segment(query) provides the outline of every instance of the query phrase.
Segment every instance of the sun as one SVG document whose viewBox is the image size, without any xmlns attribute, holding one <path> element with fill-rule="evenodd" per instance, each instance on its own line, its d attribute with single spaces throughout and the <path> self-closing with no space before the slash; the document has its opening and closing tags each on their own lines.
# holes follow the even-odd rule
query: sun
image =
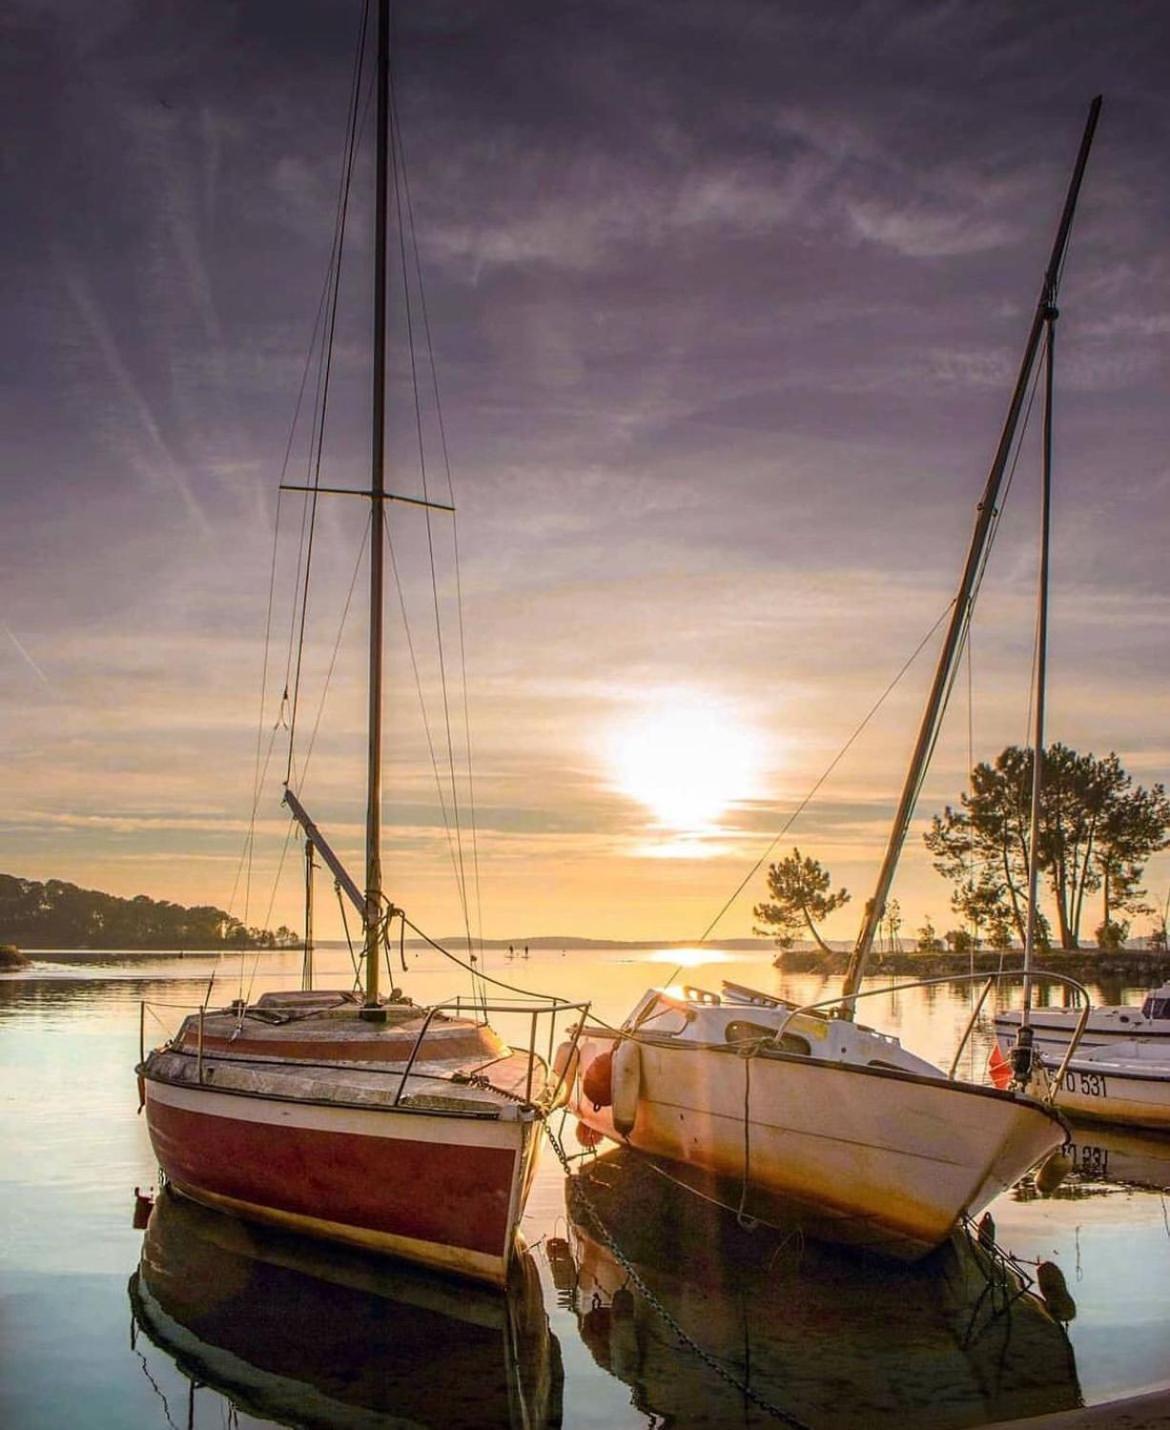
<svg viewBox="0 0 1170 1430">
<path fill-rule="evenodd" d="M 661 698 L 612 730 L 607 749 L 614 784 L 624 793 L 644 806 L 661 826 L 676 832 L 700 833 L 711 830 L 730 805 L 752 796 L 759 786 L 758 739 L 729 706 L 685 691 Z"/>
</svg>

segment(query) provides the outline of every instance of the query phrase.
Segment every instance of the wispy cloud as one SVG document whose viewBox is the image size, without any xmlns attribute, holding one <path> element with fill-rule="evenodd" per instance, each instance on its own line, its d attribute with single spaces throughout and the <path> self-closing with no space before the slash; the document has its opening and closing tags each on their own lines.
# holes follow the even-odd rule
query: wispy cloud
<svg viewBox="0 0 1170 1430">
<path fill-rule="evenodd" d="M 101 308 L 78 264 L 58 248 L 56 252 L 57 267 L 76 310 L 104 363 L 107 372 L 123 401 L 128 422 L 125 430 L 117 423 L 115 432 L 137 430 L 144 443 L 132 451 L 137 468 L 156 482 L 161 481 L 178 494 L 189 514 L 205 534 L 210 534 L 212 528 L 196 498 L 187 474 L 172 452 L 146 393 L 130 370 Z"/>
<path fill-rule="evenodd" d="M 9 640 L 19 655 L 45 689 L 52 690 L 52 685 L 49 678 L 8 625 L 4 623 L 3 628 Z"/>
</svg>

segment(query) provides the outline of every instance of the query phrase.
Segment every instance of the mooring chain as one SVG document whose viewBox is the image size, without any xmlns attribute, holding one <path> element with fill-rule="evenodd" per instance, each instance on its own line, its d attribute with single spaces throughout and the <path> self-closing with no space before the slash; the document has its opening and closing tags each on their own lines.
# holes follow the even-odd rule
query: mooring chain
<svg viewBox="0 0 1170 1430">
<path fill-rule="evenodd" d="M 567 1176 L 574 1179 L 575 1193 L 605 1244 L 638 1292 L 683 1344 L 688 1348 L 726 1383 L 767 1414 L 798 1430 L 812 1430 L 806 1423 L 773 1404 L 727 1369 L 718 1358 L 704 1348 L 691 1336 L 646 1283 L 636 1267 L 622 1251 L 582 1187 L 579 1177 L 574 1177 L 572 1166 L 550 1123 L 546 1121 L 546 1131 L 555 1152 Z"/>
</svg>

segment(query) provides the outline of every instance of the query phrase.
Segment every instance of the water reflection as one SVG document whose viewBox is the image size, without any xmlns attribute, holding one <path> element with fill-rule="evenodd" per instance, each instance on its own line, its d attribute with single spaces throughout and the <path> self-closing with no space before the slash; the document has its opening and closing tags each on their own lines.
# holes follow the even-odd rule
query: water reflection
<svg viewBox="0 0 1170 1430">
<path fill-rule="evenodd" d="M 532 1254 L 519 1257 L 504 1295 L 259 1227 L 255 1228 L 163 1192 L 151 1213 L 138 1270 L 128 1284 L 134 1327 L 170 1358 L 190 1383 L 186 1424 L 193 1427 L 198 1399 L 218 1392 L 236 1409 L 268 1421 L 305 1427 L 540 1426 L 561 1424 L 562 1373 L 559 1343 L 550 1330 Z"/>
<path fill-rule="evenodd" d="M 774 1423 L 771 1416 L 680 1344 L 664 1317 L 643 1295 L 596 1228 L 592 1207 L 653 1295 L 733 1379 L 795 1420 L 815 1427 L 931 1426 L 933 1430 L 1058 1411 L 1082 1404 L 1071 1345 L 1061 1324 L 1012 1268 L 961 1236 L 915 1267 L 870 1264 L 767 1228 L 746 1231 L 734 1217 L 621 1151 L 589 1163 L 566 1185 L 571 1240 L 549 1243 L 549 1259 L 563 1304 L 575 1311 L 582 1338 L 599 1367 L 631 1386 L 635 1407 L 673 1424 Z"/>
<path fill-rule="evenodd" d="M 1110 1184 L 1104 1189 L 1139 1188 L 1161 1192 L 1170 1190 L 1170 1135 L 1126 1129 L 1098 1124 L 1073 1124 L 1072 1138 L 1067 1150 L 1072 1160 L 1074 1170 L 1069 1182 L 1078 1185 Z"/>
</svg>

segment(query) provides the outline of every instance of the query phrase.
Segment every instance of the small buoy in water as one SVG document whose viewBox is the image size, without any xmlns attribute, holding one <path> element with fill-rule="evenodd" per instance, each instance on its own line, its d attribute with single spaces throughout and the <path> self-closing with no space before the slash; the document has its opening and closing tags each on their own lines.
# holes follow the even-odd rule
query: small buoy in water
<svg viewBox="0 0 1170 1430">
<path fill-rule="evenodd" d="M 1073 1161 L 1061 1148 L 1051 1153 L 1035 1175 L 1035 1185 L 1037 1192 L 1044 1196 L 1049 1196 L 1058 1188 L 1073 1167 Z"/>
<path fill-rule="evenodd" d="M 132 1219 L 132 1225 L 134 1230 L 145 1230 L 154 1204 L 154 1197 L 149 1193 L 143 1193 L 137 1185 L 134 1190 L 134 1207 Z"/>
<path fill-rule="evenodd" d="M 612 1104 L 612 1052 L 605 1052 L 593 1059 L 585 1069 L 581 1085 L 583 1095 L 592 1103 L 595 1112 Z"/>
<path fill-rule="evenodd" d="M 991 1213 L 986 1211 L 978 1224 L 977 1231 L 977 1237 L 979 1245 L 984 1248 L 990 1250 L 995 1247 L 996 1225 Z"/>
<path fill-rule="evenodd" d="M 1063 1273 L 1058 1265 L 1050 1261 L 1041 1261 L 1037 1267 L 1037 1282 L 1039 1291 L 1054 1318 L 1064 1324 L 1071 1322 L 1076 1316 L 1076 1304 L 1069 1292 Z"/>
<path fill-rule="evenodd" d="M 593 1149 L 601 1142 L 603 1134 L 582 1121 L 577 1121 L 575 1129 L 575 1136 L 579 1145 L 587 1149 Z"/>
</svg>

